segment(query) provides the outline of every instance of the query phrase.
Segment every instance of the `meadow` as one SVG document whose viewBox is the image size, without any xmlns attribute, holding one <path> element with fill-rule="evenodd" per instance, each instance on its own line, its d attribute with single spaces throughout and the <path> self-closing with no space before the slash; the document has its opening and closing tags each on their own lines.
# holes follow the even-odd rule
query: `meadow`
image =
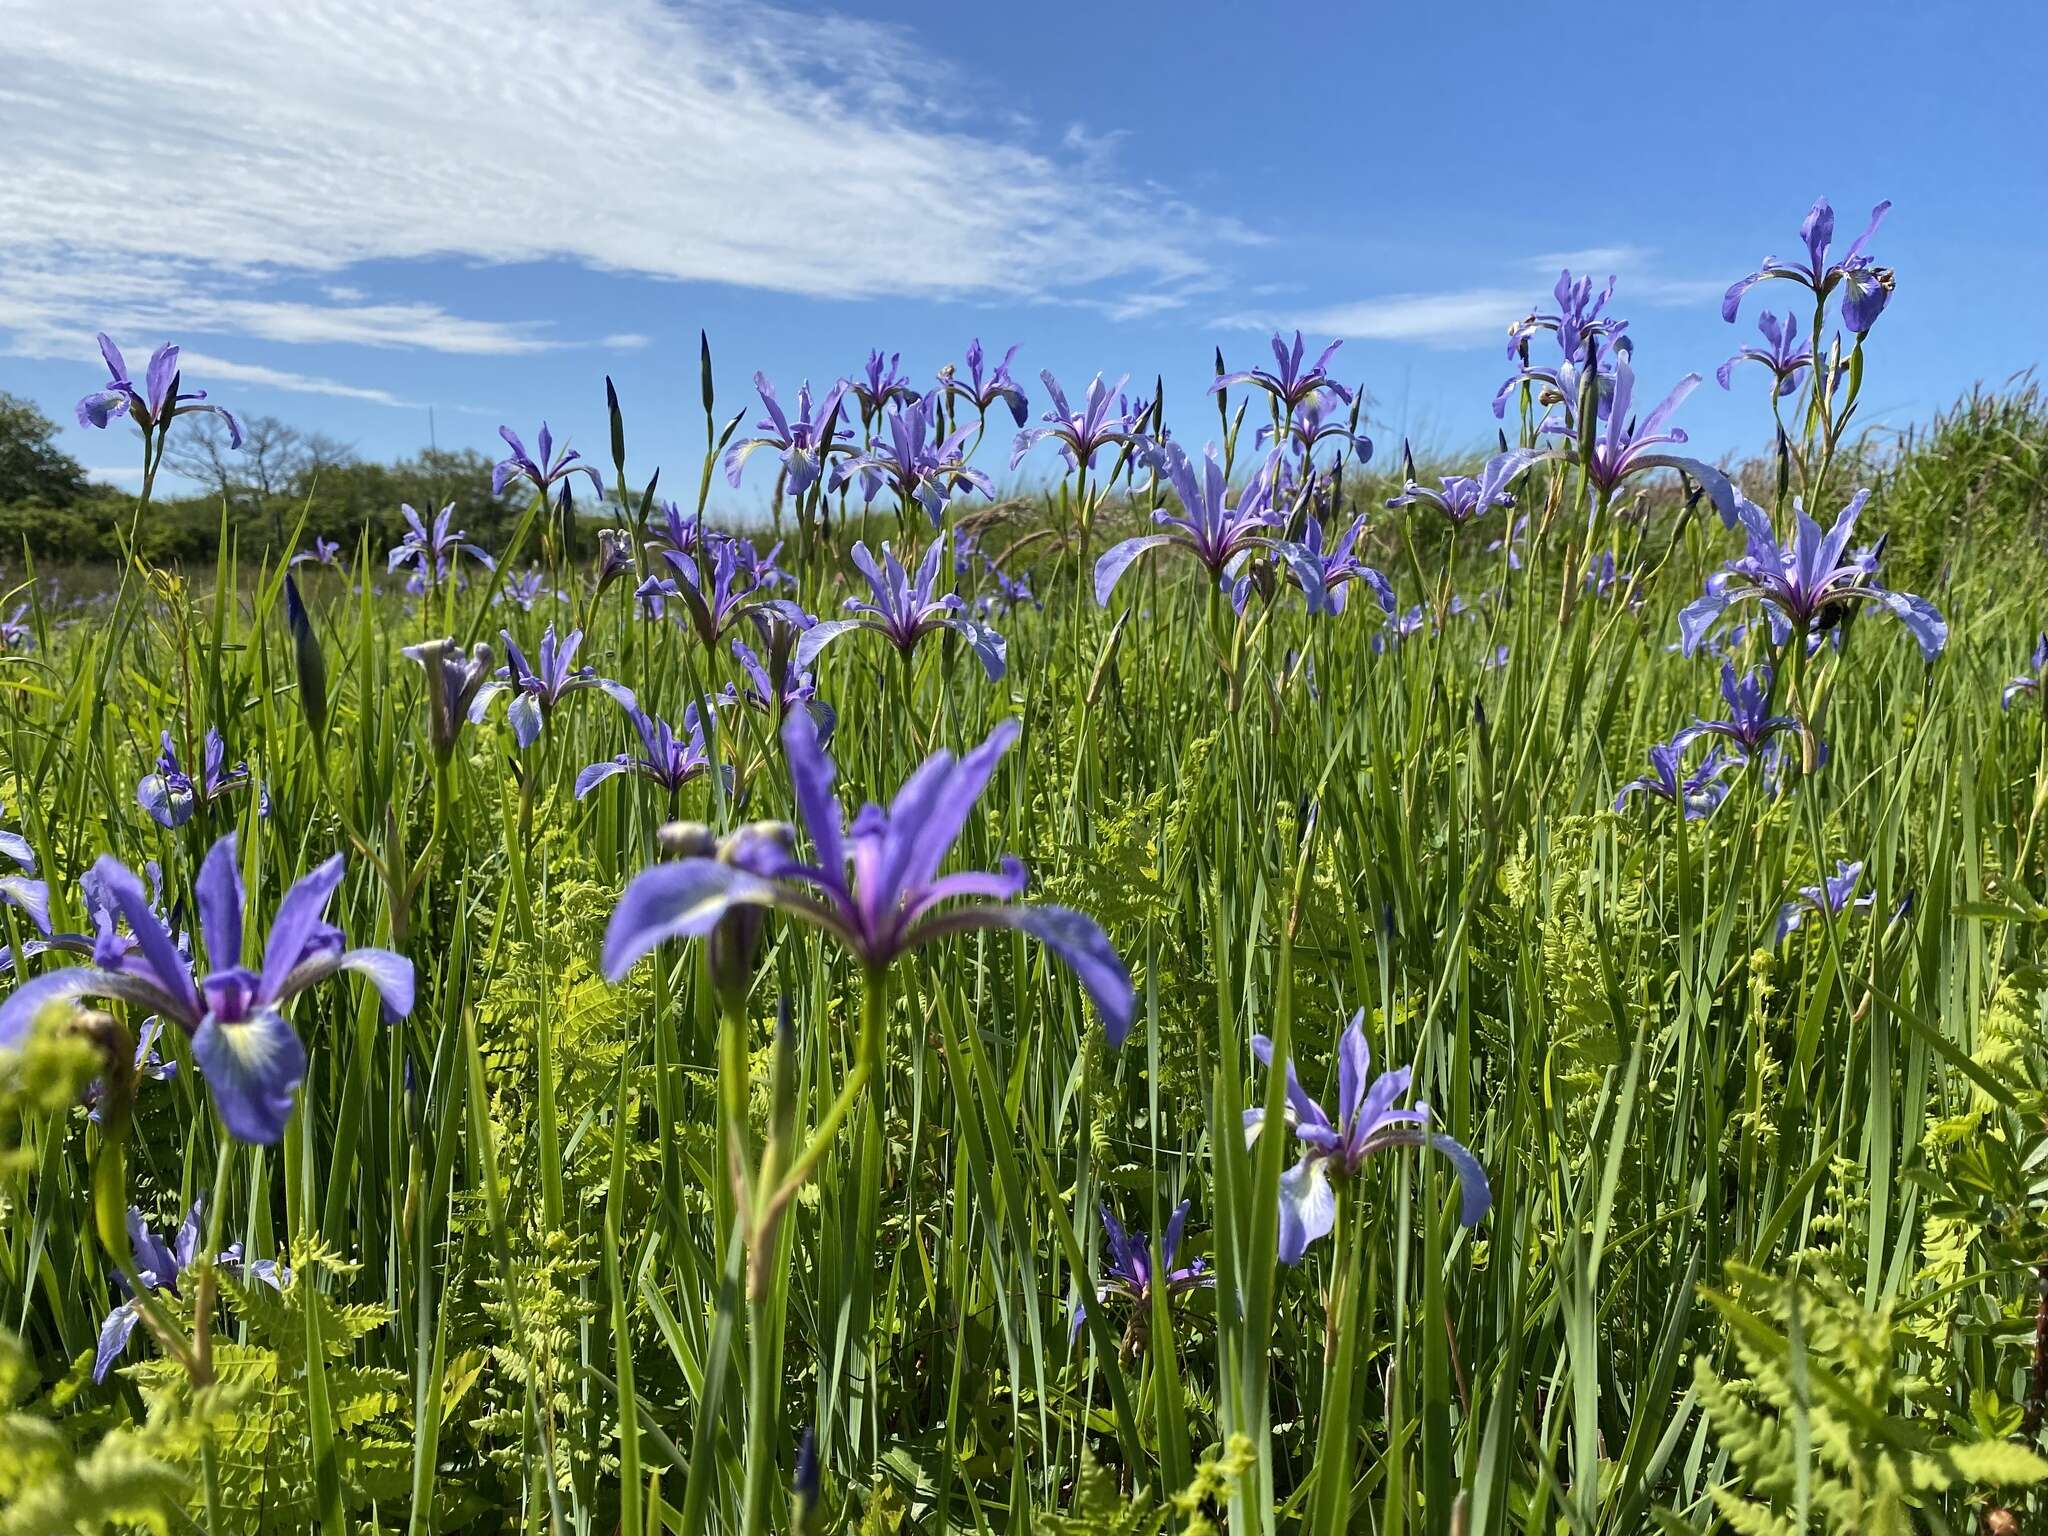
<svg viewBox="0 0 2048 1536">
<path fill-rule="evenodd" d="M 633 457 L 634 404 L 605 389 L 610 441 L 510 430 L 496 480 L 520 516 L 492 549 L 424 506 L 396 545 L 330 541 L 309 498 L 284 549 L 229 535 L 210 566 L 142 554 L 165 446 L 217 409 L 168 349 L 80 368 L 80 419 L 132 438 L 146 474 L 109 592 L 72 610 L 29 563 L 0 639 L 0 904 L 9 972 L 0 1039 L 0 1532 L 817 1532 L 2012 1533 L 2037 1523 L 2048 1393 L 2048 1035 L 2044 1035 L 2048 686 L 2038 529 L 1974 527 L 1972 487 L 2039 484 L 2038 397 L 1978 401 L 1881 459 L 1856 419 L 1895 279 L 1818 203 L 1796 249 L 1730 288 L 1730 386 L 1755 398 L 1762 457 L 1737 472 L 1692 456 L 1681 431 L 1688 376 L 1617 314 L 1627 295 L 1571 275 L 1506 339 L 1496 452 L 1439 477 L 1381 441 L 1341 354 L 1278 337 L 1252 369 L 1141 392 L 1015 378 L 991 351 L 911 380 L 888 355 L 821 392 L 735 391 L 702 348 L 703 460 L 663 470 Z M 1035 446 L 1061 452 L 1044 495 L 997 501 L 991 474 Z M 774 530 L 720 531 L 721 494 L 769 490 Z M 1168 389 L 1216 417 L 1210 446 L 1166 432 Z"/>
</svg>

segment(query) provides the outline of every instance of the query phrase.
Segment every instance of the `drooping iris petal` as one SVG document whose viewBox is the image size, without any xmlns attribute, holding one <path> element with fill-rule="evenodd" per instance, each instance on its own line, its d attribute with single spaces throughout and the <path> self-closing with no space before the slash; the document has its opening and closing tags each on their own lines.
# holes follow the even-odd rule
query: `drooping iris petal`
<svg viewBox="0 0 2048 1536">
<path fill-rule="evenodd" d="M 773 906 L 778 892 L 772 882 L 717 859 L 692 858 L 656 865 L 644 871 L 629 884 L 606 930 L 601 969 L 609 981 L 618 983 L 640 958 L 669 938 L 706 936 L 735 904 Z"/>
<path fill-rule="evenodd" d="M 1328 1158 L 1308 1155 L 1282 1175 L 1279 1186 L 1278 1256 L 1283 1263 L 1294 1265 L 1300 1263 L 1309 1244 L 1329 1234 L 1334 1228 L 1336 1215 L 1335 1196 L 1328 1179 Z"/>
<path fill-rule="evenodd" d="M 281 1140 L 307 1066 L 307 1052 L 295 1030 L 274 1008 L 259 1008 L 243 1021 L 223 1021 L 208 1014 L 192 1038 L 192 1052 L 225 1125 L 238 1141 L 269 1146 Z"/>
<path fill-rule="evenodd" d="M 140 1315 L 138 1305 L 132 1300 L 120 1303 L 107 1315 L 98 1333 L 92 1378 L 95 1383 L 102 1383 L 126 1349 Z"/>
<path fill-rule="evenodd" d="M 1072 972 L 1103 1018 L 1106 1038 L 1112 1047 L 1121 1046 L 1131 1027 L 1135 1010 L 1135 994 L 1128 970 L 1097 923 L 1083 912 L 1057 905 L 982 905 L 933 920 L 936 924 L 971 915 L 971 922 L 961 922 L 959 926 L 1010 927 L 1035 937 Z"/>
</svg>

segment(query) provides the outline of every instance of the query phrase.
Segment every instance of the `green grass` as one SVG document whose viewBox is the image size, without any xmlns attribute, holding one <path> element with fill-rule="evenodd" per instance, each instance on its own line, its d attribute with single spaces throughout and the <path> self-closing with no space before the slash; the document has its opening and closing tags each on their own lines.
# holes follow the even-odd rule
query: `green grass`
<svg viewBox="0 0 2048 1536">
<path fill-rule="evenodd" d="M 1044 537 L 1022 554 L 1047 605 L 1008 617 L 1009 676 L 990 686 L 967 653 L 932 640 L 906 668 L 867 635 L 841 640 L 820 663 L 844 801 L 888 796 L 927 751 L 969 747 L 1009 715 L 1025 726 L 955 854 L 959 868 L 1022 855 L 1036 896 L 1094 913 L 1137 975 L 1139 1024 L 1115 1051 L 1069 976 L 1021 937 L 984 935 L 921 951 L 877 987 L 812 931 L 775 922 L 741 1024 L 724 1035 L 699 945 L 670 944 L 614 989 L 594 969 L 605 920 L 666 820 L 789 818 L 790 792 L 770 719 L 723 711 L 715 747 L 735 777 L 668 796 L 628 779 L 572 800 L 575 771 L 630 745 L 622 712 L 594 691 L 567 701 L 535 750 L 515 755 L 501 713 L 465 734 L 443 783 L 426 748 L 420 673 L 397 648 L 438 632 L 537 635 L 547 613 L 482 608 L 483 581 L 431 612 L 310 575 L 333 718 L 322 738 L 303 719 L 276 571 L 129 572 L 109 607 L 5 661 L 0 730 L 8 820 L 34 843 L 67 929 L 79 923 L 76 878 L 99 853 L 158 862 L 178 900 L 214 834 L 238 828 L 260 933 L 285 883 L 336 849 L 351 858 L 335 921 L 417 962 L 420 1006 L 388 1027 L 364 988 L 331 984 L 295 1007 L 312 1066 L 284 1144 L 228 1156 L 196 1071 L 140 1088 L 125 1191 L 160 1230 L 217 1186 L 219 1241 L 295 1263 L 283 1295 L 227 1278 L 209 1321 L 218 1380 L 199 1387 L 140 1330 L 126 1371 L 97 1388 L 85 1376 L 120 1254 L 94 1238 L 92 1173 L 110 1154 L 83 1112 L 30 1101 L 77 1064 L 45 1053 L 17 1067 L 0 1195 L 0 1319 L 23 1340 L 22 1414 L 0 1428 L 0 1483 L 62 1464 L 83 1511 L 122 1508 L 84 1457 L 123 1433 L 176 1488 L 174 1531 L 787 1530 L 798 1439 L 814 1425 L 824 1479 L 814 1530 L 1143 1530 L 1206 1508 L 1246 1531 L 1603 1532 L 1716 1528 L 1715 1488 L 1770 1499 L 1789 1523 L 1838 1480 L 1827 1425 L 1975 1443 L 2017 1429 L 2033 1359 L 2040 1125 L 2043 712 L 1997 702 L 2040 625 L 2038 559 L 1992 581 L 1962 547 L 1937 591 L 1954 639 L 1931 669 L 1887 616 L 1867 614 L 1805 676 L 1827 762 L 1776 798 L 1750 770 L 1708 822 L 1609 807 L 1650 744 L 1717 706 L 1713 665 L 1671 654 L 1675 610 L 1732 549 L 1717 525 L 1662 512 L 1624 567 L 1653 570 L 1642 607 L 1585 599 L 1559 623 L 1560 541 L 1511 571 L 1472 529 L 1455 572 L 1477 612 L 1376 655 L 1372 605 L 1313 622 L 1289 599 L 1234 623 L 1180 565 L 1141 565 L 1106 614 L 1082 598 L 1071 547 Z M 1495 1206 L 1476 1232 L 1459 1227 L 1447 1163 L 1381 1156 L 1345 1198 L 1351 1281 L 1330 1324 L 1336 1242 L 1289 1270 L 1274 1261 L 1273 1186 L 1293 1147 L 1237 1129 L 1270 1089 L 1248 1037 L 1274 1035 L 1326 1102 L 1335 1034 L 1362 1007 L 1377 1066 L 1413 1064 L 1417 1094 L 1489 1170 Z M 729 657 L 565 571 L 586 659 L 666 716 L 735 675 Z M 1152 1234 L 1182 1197 L 1219 1286 L 1146 1311 L 1102 1305 L 1071 1346 L 1069 1299 L 1101 1273 L 1100 1201 Z M 881 1067 L 780 1223 L 747 1253 L 733 1163 L 801 1146 L 851 1070 L 867 1007 L 880 1009 Z M 214 725 L 264 784 L 167 833 L 136 809 L 133 790 L 167 725 L 185 747 Z M 1702 1411 L 1695 1361 L 1734 1381 L 1756 1372 L 1705 1289 L 1731 1291 L 1790 1362 L 1764 1450 L 1736 1454 Z M 1727 1266 L 1833 1283 L 1889 1324 L 1910 1396 L 1857 1365 L 1847 1325 L 1814 1333 Z M 1386 513 L 1374 548 L 1409 603 L 1446 593 L 1443 541 Z M 1781 902 L 1856 858 L 1876 903 L 1771 943 Z M 1974 1462 L 1910 1518 L 1967 1532 L 2000 1469 Z M 821 613 L 845 596 L 843 569 L 819 549 L 800 596 Z"/>
</svg>

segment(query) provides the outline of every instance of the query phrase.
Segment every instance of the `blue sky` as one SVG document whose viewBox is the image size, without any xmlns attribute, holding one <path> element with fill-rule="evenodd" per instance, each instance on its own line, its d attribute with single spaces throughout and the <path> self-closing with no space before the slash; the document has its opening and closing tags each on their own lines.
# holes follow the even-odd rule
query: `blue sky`
<svg viewBox="0 0 2048 1536">
<path fill-rule="evenodd" d="M 1711 372 L 1792 289 L 1767 286 L 1724 326 L 1716 296 L 1767 254 L 1793 255 L 1800 217 L 1825 192 L 1850 239 L 1880 197 L 1896 204 L 1872 251 L 1900 274 L 1897 294 L 1870 340 L 1867 418 L 1903 427 L 1970 386 L 2034 364 L 2048 340 L 2048 195 L 2038 61 L 2048 55 L 2048 14 L 2036 7 L 1518 6 L 753 6 L 637 0 L 348 0 L 283 7 L 242 0 L 179 10 L 173 31 L 70 3 L 27 0 L 0 41 L 0 382 L 62 418 L 99 377 L 91 332 L 105 325 L 138 361 L 160 339 L 184 344 L 188 384 L 389 456 L 437 441 L 493 449 L 500 420 L 530 431 L 542 418 L 602 458 L 604 374 L 619 381 L 638 465 L 694 478 L 697 327 L 712 332 L 723 415 L 741 408 L 755 367 L 784 387 L 855 371 L 871 345 L 900 351 L 919 382 L 979 334 L 1034 389 L 1041 367 L 1077 388 L 1094 372 L 1166 377 L 1173 424 L 1198 439 L 1214 422 L 1200 397 L 1217 344 L 1234 367 L 1261 360 L 1273 325 L 1347 338 L 1337 372 L 1372 391 L 1375 438 L 1458 448 L 1487 439 L 1508 321 L 1545 296 L 1561 262 L 1619 276 L 1642 389 L 1708 375 L 1678 418 L 1708 455 L 1758 447 L 1767 429 L 1760 373 L 1722 395 Z M 128 473 L 131 440 L 66 426 L 65 447 L 109 479 Z M 765 504 L 768 474 L 737 499 Z"/>
</svg>

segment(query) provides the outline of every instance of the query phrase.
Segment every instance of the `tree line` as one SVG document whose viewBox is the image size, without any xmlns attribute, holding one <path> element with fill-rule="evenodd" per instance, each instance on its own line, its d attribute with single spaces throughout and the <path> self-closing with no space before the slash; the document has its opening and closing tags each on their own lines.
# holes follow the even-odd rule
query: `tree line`
<svg viewBox="0 0 2048 1536">
<path fill-rule="evenodd" d="M 224 426 L 217 417 L 197 416 L 180 425 L 164 467 L 203 489 L 183 496 L 165 496 L 162 481 L 145 517 L 135 519 L 133 491 L 92 481 L 83 467 L 57 445 L 55 423 L 30 401 L 0 391 L 0 563 L 25 552 L 40 563 L 93 564 L 117 558 L 131 529 L 139 553 L 154 561 L 213 559 L 224 528 L 245 552 L 284 549 L 304 515 L 303 544 L 322 536 L 352 550 L 367 531 L 373 554 L 398 541 L 405 527 L 399 506 L 408 503 L 427 513 L 453 502 L 458 525 L 486 547 L 500 547 L 526 507 L 524 498 L 491 494 L 492 460 L 478 451 L 429 448 L 390 463 L 361 459 L 351 445 L 271 416 L 243 416 L 243 446 L 231 451 Z"/>
</svg>

